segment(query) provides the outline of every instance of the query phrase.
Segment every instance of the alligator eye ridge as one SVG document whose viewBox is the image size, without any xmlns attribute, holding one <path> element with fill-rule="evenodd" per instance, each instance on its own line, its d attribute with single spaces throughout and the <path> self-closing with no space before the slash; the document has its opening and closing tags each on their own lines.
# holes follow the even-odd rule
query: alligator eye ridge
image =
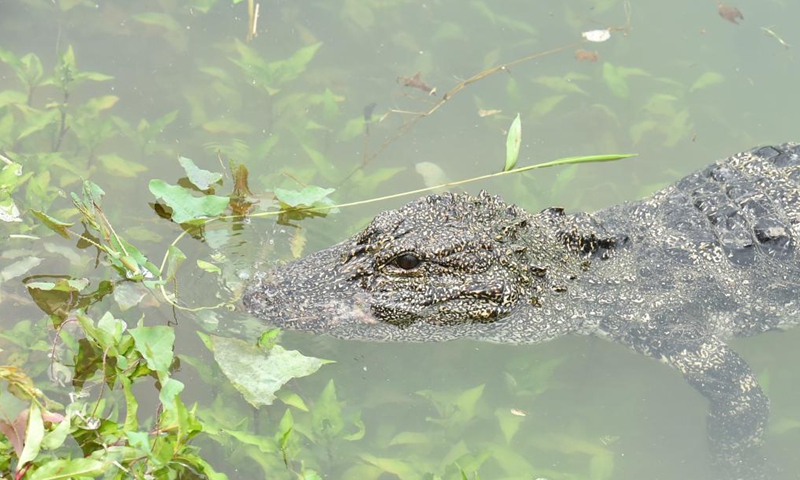
<svg viewBox="0 0 800 480">
<path fill-rule="evenodd" d="M 405 270 L 411 270 L 417 267 L 420 263 L 419 258 L 415 255 L 411 253 L 404 253 L 399 255 L 392 260 L 391 264 Z"/>
</svg>

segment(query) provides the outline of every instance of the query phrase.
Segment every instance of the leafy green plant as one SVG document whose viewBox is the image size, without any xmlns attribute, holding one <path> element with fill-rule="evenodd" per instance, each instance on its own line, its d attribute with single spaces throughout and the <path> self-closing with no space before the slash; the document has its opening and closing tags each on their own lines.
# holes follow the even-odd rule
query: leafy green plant
<svg viewBox="0 0 800 480">
<path fill-rule="evenodd" d="M 108 75 L 80 70 L 72 46 L 61 52 L 51 75 L 34 53 L 19 57 L 0 48 L 0 61 L 16 75 L 18 86 L 0 93 L 0 228 L 14 232 L 14 238 L 36 240 L 35 251 L 3 252 L 0 284 L 24 277 L 24 288 L 46 317 L 38 321 L 22 319 L 0 334 L 3 344 L 15 354 L 3 357 L 0 376 L 11 389 L 1 397 L 0 472 L 39 479 L 105 473 L 109 478 L 198 476 L 226 478 L 207 463 L 206 448 L 224 452 L 228 463 L 217 470 L 237 468 L 237 474 L 282 479 L 314 479 L 344 473 L 343 478 L 476 479 L 487 463 L 511 477 L 543 473 L 508 447 L 522 424 L 522 417 L 506 408 L 488 408 L 483 386 L 467 389 L 431 389 L 417 394 L 414 405 L 432 412 L 420 427 L 402 430 L 366 416 L 367 407 L 338 379 L 296 388 L 298 378 L 311 374 L 327 362 L 275 345 L 277 333 L 248 329 L 236 318 L 238 339 L 227 338 L 222 312 L 236 301 L 236 284 L 231 281 L 207 306 L 188 303 L 181 273 L 196 265 L 199 274 L 229 280 L 224 251 L 248 217 L 275 216 L 284 224 L 346 207 L 463 184 L 475 178 L 365 201 L 378 189 L 384 190 L 404 166 L 364 167 L 371 158 L 367 143 L 387 114 L 346 113 L 353 89 L 345 83 L 304 81 L 328 47 L 309 34 L 288 46 L 223 39 L 214 46 L 226 57 L 220 60 L 205 50 L 198 58 L 197 75 L 182 75 L 172 94 L 189 104 L 185 112 L 172 107 L 145 119 L 125 118 L 116 112 L 123 100 L 114 95 L 91 96 L 90 85 L 112 80 Z M 160 3 L 157 11 L 124 10 L 137 30 L 165 40 L 169 48 L 182 52 L 191 36 L 182 27 L 187 14 Z M 563 100 L 587 97 L 589 76 L 538 75 L 530 81 L 552 92 L 534 106 L 534 119 L 552 115 Z M 158 306 L 191 316 L 208 332 L 199 335 L 215 361 L 176 348 L 175 335 Z M 391 0 L 371 3 L 341 2 L 339 16 L 360 31 L 374 29 L 380 16 L 408 2 Z M 536 166 L 516 167 L 521 141 L 520 115 L 508 133 L 505 171 L 478 178 L 489 178 L 549 166 L 618 159 L 625 155 L 577 157 Z M 163 141 L 166 128 L 191 128 L 192 141 L 231 167 L 226 171 L 208 171 L 177 150 L 189 144 Z M 120 218 L 120 186 L 146 192 L 164 230 L 140 219 Z M 542 366 L 539 371 L 519 373 L 513 394 L 530 401 L 553 387 L 547 374 L 556 366 Z M 474 2 L 467 8 L 490 23 L 530 35 L 538 30 L 486 3 Z M 432 99 L 431 114 L 468 85 L 520 63 L 501 64 L 487 56 L 485 65 L 494 65 Z M 330 142 L 365 144 L 361 165 L 331 152 Z M 199 387 L 210 392 L 208 404 L 186 405 L 192 394 L 180 366 L 189 366 Z M 86 11 L 92 4 L 79 0 L 34 2 L 45 9 Z M 66 264 L 63 275 L 28 275 L 51 258 Z M 439 25 L 437 39 L 465 39 L 454 21 Z M 555 478 L 585 478 L 585 462 L 575 464 L 551 475 Z M 300 227 L 291 234 L 291 255 L 301 256 L 307 238 Z M 209 11 L 217 0 L 195 0 L 186 5 L 192 16 Z M 137 180 L 148 171 L 147 191 L 137 181 L 115 184 L 97 174 Z M 264 194 L 250 193 L 247 167 L 267 163 L 251 181 Z M 584 447 L 577 456 L 596 458 L 608 458 L 608 452 Z M 205 242 L 200 258 L 185 244 L 192 238 Z M 509 98 L 524 78 L 510 77 Z M 159 237 L 169 227 L 176 231 L 172 240 Z M 702 89 L 701 77 L 691 90 Z"/>
</svg>

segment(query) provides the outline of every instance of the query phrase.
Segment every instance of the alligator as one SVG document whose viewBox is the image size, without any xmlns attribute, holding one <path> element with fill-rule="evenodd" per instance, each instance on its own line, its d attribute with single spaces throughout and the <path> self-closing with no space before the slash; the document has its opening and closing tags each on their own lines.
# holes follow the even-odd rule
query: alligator
<svg viewBox="0 0 800 480">
<path fill-rule="evenodd" d="M 726 344 L 726 340 L 794 326 L 800 321 L 800 265 L 797 242 L 800 237 L 800 144 L 788 143 L 739 153 L 717 162 L 640 201 L 612 205 L 593 214 L 565 212 L 563 208 L 548 208 L 534 215 L 489 194 L 442 193 L 425 196 L 398 209 L 380 213 L 360 233 L 336 245 L 274 269 L 253 274 L 243 295 L 244 306 L 252 315 L 282 328 L 360 340 L 434 342 L 463 338 L 514 344 L 534 344 L 569 334 L 592 335 L 616 342 L 675 367 L 709 403 L 707 422 L 710 452 L 722 478 L 767 478 L 762 442 L 770 404 L 748 364 Z"/>
</svg>

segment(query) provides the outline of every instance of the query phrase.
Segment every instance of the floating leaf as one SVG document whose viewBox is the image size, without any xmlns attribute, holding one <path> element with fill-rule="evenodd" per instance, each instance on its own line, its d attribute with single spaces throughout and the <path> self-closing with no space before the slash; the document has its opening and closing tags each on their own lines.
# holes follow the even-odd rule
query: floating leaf
<svg viewBox="0 0 800 480">
<path fill-rule="evenodd" d="M 181 223 L 220 215 L 227 207 L 230 200 L 226 197 L 211 195 L 205 195 L 201 197 L 195 197 L 191 190 L 178 186 L 170 185 L 158 179 L 154 179 L 149 182 L 149 188 L 152 194 L 158 198 L 162 199 L 172 210 L 172 218 L 176 223 Z"/>
<path fill-rule="evenodd" d="M 204 191 L 209 189 L 210 186 L 218 182 L 222 179 L 222 174 L 220 173 L 208 171 L 197 167 L 193 160 L 185 157 L 179 157 L 179 162 L 186 172 L 188 178 L 195 186 Z"/>
<path fill-rule="evenodd" d="M 293 190 L 287 190 L 279 188 L 274 188 L 274 194 L 279 201 L 289 207 L 294 208 L 310 207 L 333 204 L 332 200 L 327 197 L 336 190 L 333 188 L 324 188 L 312 185 L 308 185 L 299 191 Z"/>
<path fill-rule="evenodd" d="M 291 379 L 306 376 L 315 372 L 323 365 L 331 361 L 305 356 L 296 351 L 286 350 L 277 345 L 267 352 L 250 343 L 238 339 L 210 336 L 214 358 L 225 375 L 250 404 L 257 408 L 263 405 L 271 405 L 275 398 L 275 392 Z"/>
<path fill-rule="evenodd" d="M 509 171 L 515 167 L 518 159 L 521 143 L 521 122 L 520 115 L 517 114 L 508 131 L 506 142 L 506 159 L 503 171 Z"/>
</svg>

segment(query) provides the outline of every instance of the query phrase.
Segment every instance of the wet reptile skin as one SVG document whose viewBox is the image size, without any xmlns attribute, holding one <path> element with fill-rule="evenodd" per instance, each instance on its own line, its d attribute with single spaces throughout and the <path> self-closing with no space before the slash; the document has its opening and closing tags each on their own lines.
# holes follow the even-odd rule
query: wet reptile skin
<svg viewBox="0 0 800 480">
<path fill-rule="evenodd" d="M 747 363 L 724 343 L 729 339 L 792 326 L 800 321 L 798 239 L 800 232 L 800 144 L 758 148 L 723 159 L 640 201 L 613 206 L 592 214 L 570 214 L 554 207 L 533 215 L 484 192 L 476 197 L 448 193 L 423 197 L 396 210 L 381 213 L 360 233 L 339 244 L 273 270 L 255 274 L 244 293 L 244 306 L 255 316 L 282 328 L 329 334 L 340 338 L 379 341 L 441 341 L 464 338 L 516 344 L 537 343 L 568 334 L 596 335 L 672 365 L 709 401 L 708 426 L 710 450 L 723 478 L 766 478 L 760 449 L 769 403 Z"/>
</svg>

